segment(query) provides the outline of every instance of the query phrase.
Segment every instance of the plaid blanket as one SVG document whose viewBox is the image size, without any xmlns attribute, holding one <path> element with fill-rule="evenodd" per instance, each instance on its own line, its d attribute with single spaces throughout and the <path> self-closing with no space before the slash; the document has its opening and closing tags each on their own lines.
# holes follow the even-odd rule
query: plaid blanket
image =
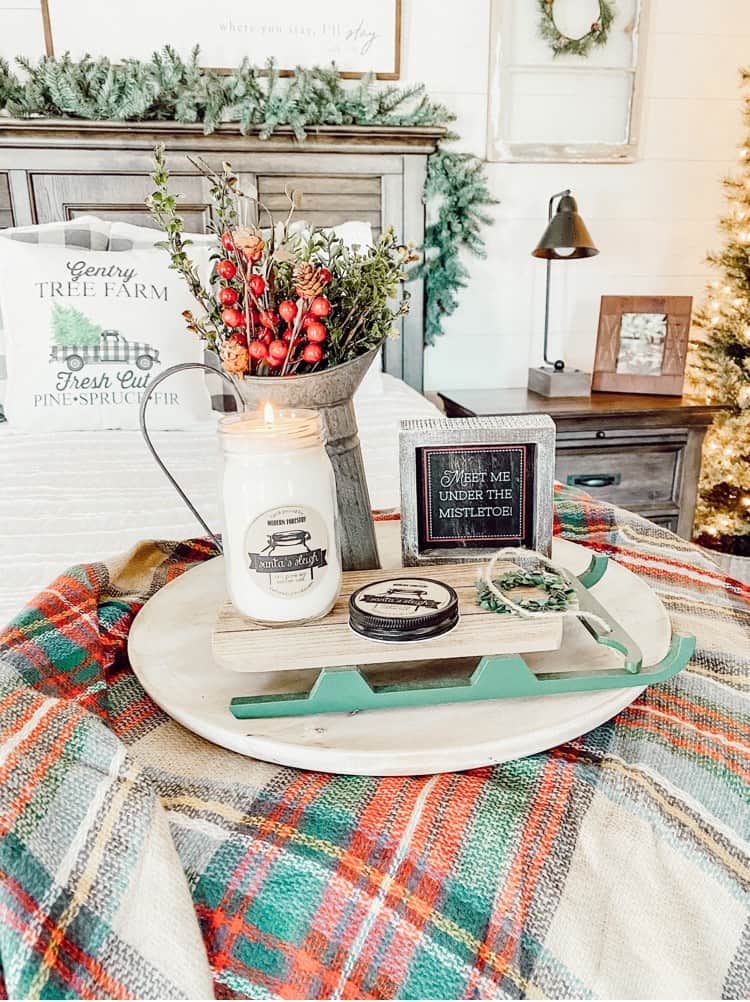
<svg viewBox="0 0 750 1002">
<path fill-rule="evenodd" d="M 666 605 L 677 630 L 698 634 L 698 650 L 689 668 L 667 684 L 652 687 L 615 719 L 570 743 L 524 760 L 460 774 L 378 779 L 303 772 L 252 761 L 207 744 L 167 718 L 147 697 L 127 665 L 126 639 L 134 614 L 158 587 L 214 553 L 206 542 L 143 544 L 120 561 L 74 568 L 51 585 L 0 637 L 0 958 L 3 992 L 13 998 L 568 998 L 741 998 L 750 993 L 750 926 L 748 907 L 750 589 L 727 579 L 694 547 L 644 521 L 564 490 L 557 495 L 558 532 L 603 552 L 647 579 Z"/>
</svg>

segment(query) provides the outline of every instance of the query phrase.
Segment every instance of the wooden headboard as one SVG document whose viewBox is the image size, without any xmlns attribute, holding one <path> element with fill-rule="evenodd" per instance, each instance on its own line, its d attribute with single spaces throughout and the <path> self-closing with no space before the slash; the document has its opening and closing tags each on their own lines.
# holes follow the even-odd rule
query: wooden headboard
<svg viewBox="0 0 750 1002">
<path fill-rule="evenodd" d="M 271 210 L 285 206 L 284 189 L 288 183 L 304 192 L 304 203 L 299 217 L 325 227 L 349 220 L 369 221 L 375 234 L 391 224 L 402 241 L 421 245 L 424 233 L 424 207 L 421 199 L 427 156 L 434 150 L 443 130 L 426 128 L 318 127 L 300 144 L 289 130 L 280 130 L 267 140 L 241 135 L 235 126 L 225 125 L 206 137 L 198 126 L 169 123 L 109 123 L 70 121 L 4 121 L 0 126 L 0 227 L 66 220 L 85 214 L 152 226 L 143 201 L 153 187 L 149 177 L 153 147 L 160 142 L 166 146 L 174 187 L 182 194 L 181 210 L 189 230 L 204 232 L 210 214 L 206 183 L 184 154 L 199 155 L 217 163 L 229 159 L 245 186 L 257 185 L 261 197 Z M 383 368 L 421 391 L 423 374 L 423 294 L 421 283 L 411 283 L 411 313 L 401 321 L 401 338 L 386 343 Z"/>
</svg>

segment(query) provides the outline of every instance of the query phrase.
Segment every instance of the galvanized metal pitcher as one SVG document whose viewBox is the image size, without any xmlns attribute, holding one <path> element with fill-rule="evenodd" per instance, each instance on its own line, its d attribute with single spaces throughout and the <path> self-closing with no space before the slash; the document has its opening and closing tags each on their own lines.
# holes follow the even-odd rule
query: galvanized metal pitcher
<svg viewBox="0 0 750 1002">
<path fill-rule="evenodd" d="M 146 417 L 148 403 L 157 386 L 174 373 L 190 369 L 201 369 L 224 380 L 232 389 L 241 410 L 256 409 L 267 400 L 276 406 L 317 410 L 321 416 L 326 447 L 335 475 L 339 513 L 343 570 L 373 569 L 380 566 L 353 400 L 353 396 L 378 351 L 379 347 L 351 361 L 317 373 L 279 377 L 246 377 L 238 381 L 216 366 L 195 362 L 174 366 L 162 373 L 151 382 L 141 401 L 140 414 L 141 431 L 155 460 L 204 529 L 219 546 L 220 542 L 162 461 L 150 437 Z"/>
</svg>

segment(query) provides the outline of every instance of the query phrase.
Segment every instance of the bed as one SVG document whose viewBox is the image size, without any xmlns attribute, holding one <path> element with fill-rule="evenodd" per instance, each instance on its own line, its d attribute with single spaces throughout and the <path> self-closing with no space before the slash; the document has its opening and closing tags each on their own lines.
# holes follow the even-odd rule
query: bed
<svg viewBox="0 0 750 1002">
<path fill-rule="evenodd" d="M 149 455 L 138 431 L 103 431 L 16 435 L 8 423 L 0 423 L 0 469 L 3 473 L 0 494 L 0 549 L 3 571 L 0 580 L 0 624 L 7 622 L 24 604 L 67 567 L 82 560 L 98 560 L 109 557 L 143 539 L 181 539 L 199 534 L 202 530 Z M 397 511 L 399 500 L 398 424 L 401 418 L 438 415 L 436 408 L 402 381 L 384 373 L 370 376 L 355 400 L 372 507 L 378 513 Z M 200 511 L 212 526 L 218 526 L 218 447 L 214 420 L 195 430 L 154 433 L 155 443 Z"/>
<path fill-rule="evenodd" d="M 610 723 L 546 753 L 461 774 L 378 778 L 321 774 L 247 759 L 204 742 L 168 718 L 145 694 L 128 665 L 126 643 L 132 618 L 160 586 L 217 554 L 146 454 L 135 431 L 22 436 L 0 426 L 1 622 L 31 600 L 0 638 L 0 994 L 11 997 L 166 998 L 737 998 L 749 995 L 750 825 L 747 692 L 750 667 L 750 591 L 724 575 L 695 547 L 653 524 L 564 488 L 556 497 L 556 532 L 625 564 L 656 589 L 678 632 L 698 634 L 692 665 L 668 684 L 652 687 Z M 274 196 L 282 180 L 301 175 L 317 183 L 320 222 L 332 222 L 337 198 L 376 227 L 394 221 L 406 238 L 419 242 L 425 218 L 418 192 L 434 134 L 321 130 L 303 150 L 283 135 L 267 144 L 225 132 L 204 140 L 190 128 L 16 122 L 0 136 L 0 210 L 8 225 L 65 218 L 88 211 L 141 223 L 149 146 L 160 137 L 182 150 L 229 148 Z M 384 356 L 385 374 L 355 399 L 373 508 L 389 515 L 399 503 L 395 429 L 399 418 L 435 413 L 419 392 L 422 368 L 421 295 L 417 288 L 412 318 Z M 194 432 L 163 432 L 155 439 L 209 522 L 217 524 L 214 422 Z M 185 188 L 198 230 L 206 219 L 199 180 L 185 175 Z"/>
</svg>

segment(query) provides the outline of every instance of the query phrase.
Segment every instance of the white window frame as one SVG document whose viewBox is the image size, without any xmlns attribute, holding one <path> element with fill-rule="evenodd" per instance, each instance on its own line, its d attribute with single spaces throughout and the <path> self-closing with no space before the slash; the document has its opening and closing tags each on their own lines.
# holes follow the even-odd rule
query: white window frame
<svg viewBox="0 0 750 1002">
<path fill-rule="evenodd" d="M 509 35 L 507 19 L 511 16 L 512 0 L 491 0 L 489 88 L 487 132 L 487 160 L 493 162 L 559 162 L 628 163 L 637 160 L 643 91 L 649 0 L 636 0 L 636 12 L 633 28 L 632 59 L 629 67 L 590 66 L 585 60 L 563 67 L 569 72 L 578 74 L 599 73 L 632 74 L 632 82 L 626 122 L 627 137 L 623 142 L 611 143 L 596 140 L 569 143 L 517 142 L 508 141 L 511 91 L 509 84 L 512 75 L 548 71 L 549 65 L 510 64 L 505 57 L 504 39 Z"/>
</svg>

